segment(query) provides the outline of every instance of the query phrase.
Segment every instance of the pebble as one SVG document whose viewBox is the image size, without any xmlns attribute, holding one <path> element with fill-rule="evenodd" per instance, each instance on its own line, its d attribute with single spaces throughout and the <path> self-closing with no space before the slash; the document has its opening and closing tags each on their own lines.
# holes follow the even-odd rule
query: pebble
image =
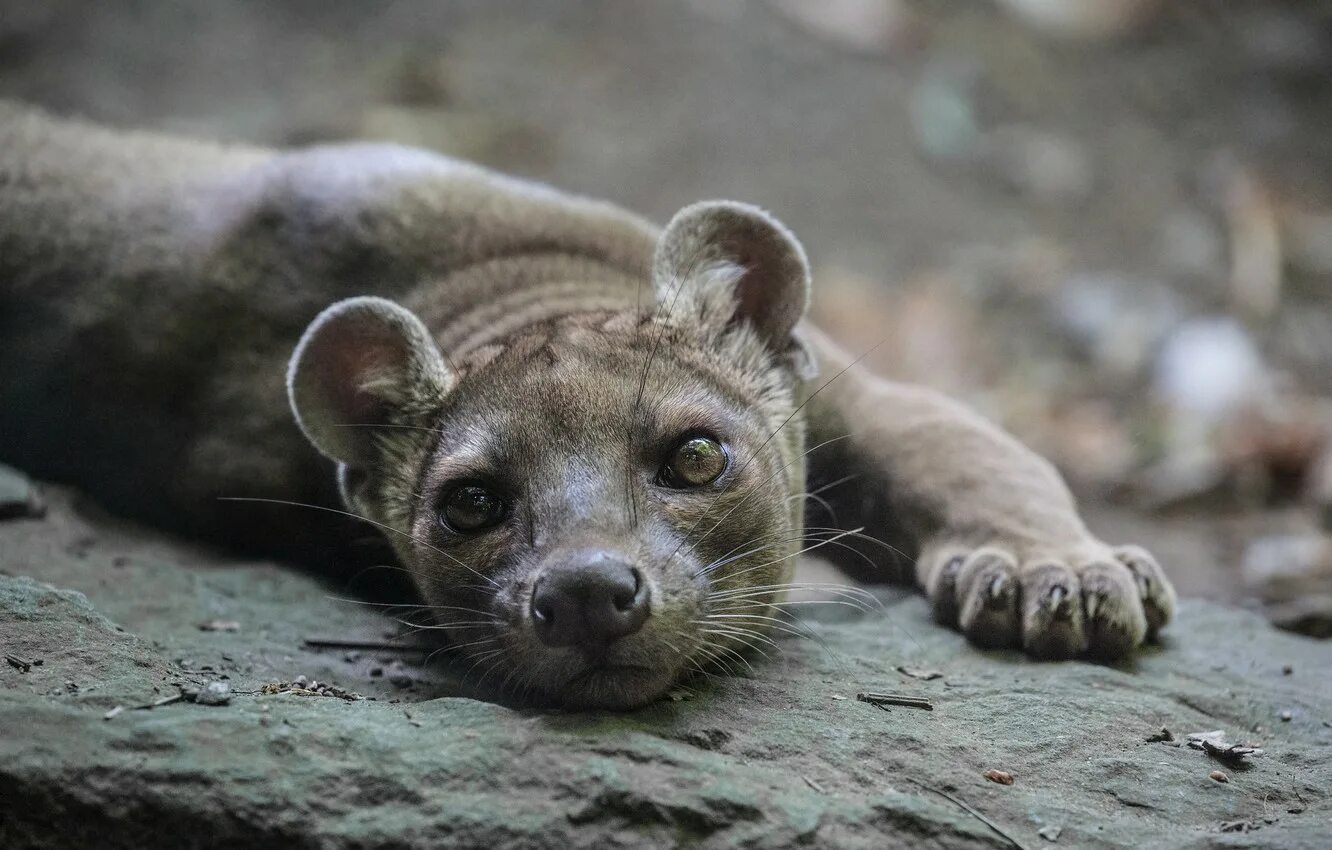
<svg viewBox="0 0 1332 850">
<path fill-rule="evenodd" d="M 22 472 L 0 464 L 0 519 L 23 518 L 39 518 L 45 514 L 45 505 L 32 482 Z"/>
<path fill-rule="evenodd" d="M 1013 775 L 1008 772 L 996 769 L 989 769 L 983 775 L 988 780 L 1003 785 L 1013 785 L 1015 780 Z"/>
<path fill-rule="evenodd" d="M 1111 39 L 1125 35 L 1146 23 L 1158 9 L 1160 0 L 1001 0 L 1001 4 L 1014 16 L 1043 35 L 1064 39 L 1089 42 Z"/>
<path fill-rule="evenodd" d="M 1053 825 L 1049 825 L 1041 828 L 1037 833 L 1043 839 L 1050 842 L 1056 842 L 1062 831 L 1062 827 Z"/>
<path fill-rule="evenodd" d="M 1219 783 L 1228 783 L 1229 779 L 1227 774 L 1219 770 L 1214 770 L 1209 774 L 1209 778 Z"/>
<path fill-rule="evenodd" d="M 216 706 L 227 705 L 231 698 L 231 690 L 228 683 L 218 680 L 209 683 L 199 691 L 193 700 L 198 704 Z"/>
<path fill-rule="evenodd" d="M 1241 405 L 1261 396 L 1267 388 L 1268 375 L 1264 362 L 1253 339 L 1239 322 L 1229 317 L 1206 317 L 1187 320 L 1166 340 L 1157 362 L 1155 382 L 1158 395 L 1174 409 L 1191 414 L 1207 422 L 1218 421 Z"/>
</svg>

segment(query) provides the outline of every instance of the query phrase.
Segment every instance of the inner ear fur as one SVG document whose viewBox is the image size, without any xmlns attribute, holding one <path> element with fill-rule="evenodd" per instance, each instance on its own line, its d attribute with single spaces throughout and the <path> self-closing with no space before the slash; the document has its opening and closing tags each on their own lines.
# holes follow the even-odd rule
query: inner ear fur
<svg viewBox="0 0 1332 850">
<path fill-rule="evenodd" d="M 288 395 L 296 421 L 309 440 L 321 453 L 352 468 L 364 468 L 374 462 L 376 426 L 390 425 L 406 411 L 420 410 L 442 401 L 453 378 L 430 332 L 414 314 L 390 300 L 366 296 L 339 301 L 321 312 L 305 331 L 292 356 L 287 375 Z"/>
<path fill-rule="evenodd" d="M 772 216 L 755 206 L 731 201 L 705 201 L 683 208 L 670 220 L 657 244 L 653 272 L 659 303 L 667 310 L 682 300 L 698 301 L 705 294 L 697 291 L 720 268 L 734 273 L 722 276 L 731 281 L 735 320 L 749 323 L 774 352 L 787 352 L 792 344 L 792 331 L 808 309 L 810 294 L 810 272 L 804 250 L 789 230 Z"/>
</svg>

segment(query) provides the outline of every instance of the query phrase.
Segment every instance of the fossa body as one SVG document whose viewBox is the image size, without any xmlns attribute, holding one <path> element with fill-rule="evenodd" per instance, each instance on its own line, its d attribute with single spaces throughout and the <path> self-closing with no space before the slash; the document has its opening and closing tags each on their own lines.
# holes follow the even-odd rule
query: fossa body
<svg viewBox="0 0 1332 850">
<path fill-rule="evenodd" d="M 706 202 L 683 209 L 663 229 L 620 209 L 407 147 L 350 144 L 281 152 L 114 131 L 0 104 L 0 459 L 44 477 L 76 483 L 113 510 L 231 545 L 308 560 L 353 559 L 354 541 L 330 511 L 348 511 L 380 529 L 442 632 L 513 689 L 568 705 L 626 707 L 653 700 L 685 675 L 743 653 L 771 628 L 799 550 L 841 530 L 864 529 L 819 550 L 859 574 L 917 582 L 940 620 L 983 646 L 1014 646 L 1042 658 L 1127 656 L 1172 617 L 1174 593 L 1156 562 L 1140 547 L 1107 545 L 1088 532 L 1062 479 L 1048 463 L 970 410 L 929 390 L 878 379 L 805 320 L 811 276 L 795 237 L 767 213 L 741 203 Z M 218 502 L 227 495 L 328 508 Z"/>
</svg>

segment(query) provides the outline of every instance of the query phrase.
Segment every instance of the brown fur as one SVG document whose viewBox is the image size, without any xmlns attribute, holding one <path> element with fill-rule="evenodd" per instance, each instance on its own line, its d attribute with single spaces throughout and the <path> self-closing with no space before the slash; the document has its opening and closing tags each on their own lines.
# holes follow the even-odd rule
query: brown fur
<svg viewBox="0 0 1332 850">
<path fill-rule="evenodd" d="M 495 682 L 570 705 L 628 706 L 652 699 L 691 670 L 738 660 L 766 633 L 800 541 L 805 506 L 829 505 L 842 528 L 865 526 L 881 545 L 841 553 L 873 558 L 881 575 L 916 576 L 940 618 L 982 645 L 1020 645 L 1040 657 L 1123 656 L 1171 618 L 1174 591 L 1149 555 L 1136 547 L 1111 548 L 1089 535 L 1056 471 L 1006 434 L 937 393 L 875 379 L 801 318 L 808 302 L 808 269 L 798 242 L 768 215 L 739 203 L 687 207 L 662 231 L 625 212 L 415 150 L 355 144 L 278 154 L 108 131 L 0 104 L 0 457 L 40 475 L 76 482 L 115 510 L 209 538 L 305 560 L 347 559 L 355 533 L 318 511 L 217 502 L 217 496 L 249 496 L 337 507 L 331 474 L 292 424 L 283 399 L 285 373 L 297 419 L 311 443 L 338 463 L 342 504 L 379 526 L 444 630 Z M 536 642 L 525 611 L 536 575 L 589 546 L 614 549 L 642 568 L 650 589 L 651 618 L 599 659 Z M 699 492 L 662 489 L 653 474 L 681 434 L 715 434 L 732 454 L 724 477 Z M 446 531 L 437 512 L 452 482 L 476 477 L 504 490 L 514 507 L 501 526 L 471 537 Z"/>
</svg>

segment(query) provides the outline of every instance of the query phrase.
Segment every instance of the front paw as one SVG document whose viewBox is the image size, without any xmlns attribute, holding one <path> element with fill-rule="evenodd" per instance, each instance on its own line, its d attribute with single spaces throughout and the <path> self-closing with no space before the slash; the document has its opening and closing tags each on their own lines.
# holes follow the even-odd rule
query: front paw
<svg viewBox="0 0 1332 850">
<path fill-rule="evenodd" d="M 973 642 L 984 647 L 1021 647 L 1031 656 L 1047 659 L 1063 659 L 1085 654 L 1101 659 L 1124 658 L 1172 619 L 1176 593 L 1155 559 L 1139 546 L 1106 547 L 1093 542 L 1071 547 L 1036 547 L 996 542 L 978 547 L 943 541 L 926 548 L 916 569 L 937 621 L 959 629 Z"/>
</svg>

